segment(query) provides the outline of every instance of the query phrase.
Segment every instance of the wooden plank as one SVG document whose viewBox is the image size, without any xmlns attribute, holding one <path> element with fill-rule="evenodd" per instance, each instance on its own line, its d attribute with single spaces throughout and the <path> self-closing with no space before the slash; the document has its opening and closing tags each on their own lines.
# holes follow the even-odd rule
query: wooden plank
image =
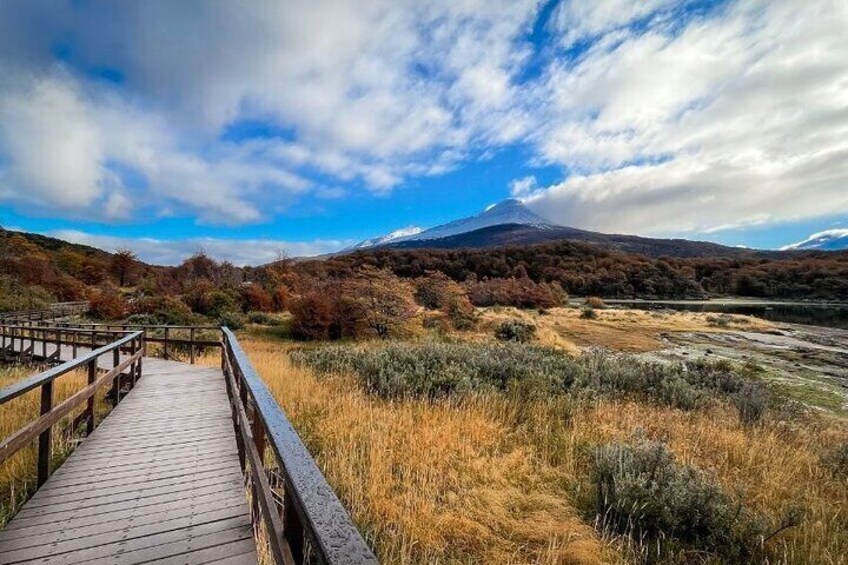
<svg viewBox="0 0 848 565">
<path fill-rule="evenodd" d="M 251 522 L 222 371 L 169 361 L 145 358 L 143 376 L 115 409 L 50 478 L 0 534 L 0 563 L 92 563 L 128 564 L 148 562 L 257 564 Z M 60 356 L 72 355 L 71 348 L 61 348 Z"/>
</svg>

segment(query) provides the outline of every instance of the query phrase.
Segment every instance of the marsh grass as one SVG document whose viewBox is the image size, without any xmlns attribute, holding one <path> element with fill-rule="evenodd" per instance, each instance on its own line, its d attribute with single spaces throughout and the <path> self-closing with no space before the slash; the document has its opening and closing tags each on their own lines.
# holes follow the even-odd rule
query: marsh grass
<svg viewBox="0 0 848 565">
<path fill-rule="evenodd" d="M 6 524 L 36 490 L 37 439 L 29 446 L 19 451 L 0 465 L 0 529 Z M 6 438 L 39 416 L 40 408 L 40 387 L 4 404 L 0 408 L 0 437 Z M 72 429 L 73 420 L 83 411 L 84 405 L 53 426 L 52 446 L 53 452 L 52 469 L 55 470 L 71 453 L 81 438 L 81 434 Z M 57 378 L 54 385 L 54 405 L 69 397 L 87 384 L 87 377 L 84 371 L 75 371 Z M 18 365 L 0 365 L 0 389 L 39 372 L 44 367 Z M 108 412 L 111 406 L 101 398 L 106 393 L 99 393 L 96 408 L 99 422 Z"/>
<path fill-rule="evenodd" d="M 384 563 L 578 563 L 623 562 L 708 563 L 725 561 L 721 553 L 687 539 L 650 540 L 604 527 L 604 516 L 596 512 L 595 455 L 597 447 L 611 443 L 632 444 L 637 429 L 641 440 L 665 444 L 675 464 L 695 468 L 748 512 L 761 518 L 767 535 L 752 533 L 749 542 L 771 563 L 846 563 L 848 548 L 848 485 L 822 461 L 848 437 L 845 421 L 802 413 L 792 420 L 777 420 L 783 415 L 767 413 L 759 423 L 745 424 L 729 395 L 688 410 L 643 398 L 602 394 L 529 397 L 509 391 L 488 390 L 433 398 L 380 396 L 368 393 L 350 370 L 320 375 L 303 363 L 291 364 L 285 344 L 244 340 L 245 350 L 298 430 L 327 477 Z M 799 524 L 779 530 L 785 518 L 797 511 Z"/>
</svg>

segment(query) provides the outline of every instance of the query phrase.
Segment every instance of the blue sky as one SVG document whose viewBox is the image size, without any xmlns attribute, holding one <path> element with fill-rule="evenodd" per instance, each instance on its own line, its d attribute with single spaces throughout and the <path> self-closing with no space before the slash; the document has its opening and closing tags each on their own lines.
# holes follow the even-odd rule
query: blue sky
<svg viewBox="0 0 848 565">
<path fill-rule="evenodd" d="M 848 226 L 848 70 L 847 7 L 832 0 L 707 1 L 613 0 L 598 2 L 467 1 L 462 3 L 373 0 L 342 1 L 129 3 L 13 0 L 0 4 L 0 225 L 58 236 L 107 248 L 130 247 L 151 262 L 174 263 L 198 248 L 241 264 L 265 262 L 283 251 L 292 255 L 321 253 L 410 225 L 428 227 L 477 212 L 489 204 L 515 195 L 552 222 L 599 231 L 710 240 L 731 245 L 774 248 L 804 239 L 811 233 Z"/>
</svg>

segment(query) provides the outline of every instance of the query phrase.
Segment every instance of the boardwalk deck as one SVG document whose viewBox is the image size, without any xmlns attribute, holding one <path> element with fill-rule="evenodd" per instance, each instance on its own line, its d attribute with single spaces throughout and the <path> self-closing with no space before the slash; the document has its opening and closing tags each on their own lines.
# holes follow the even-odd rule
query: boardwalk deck
<svg viewBox="0 0 848 565">
<path fill-rule="evenodd" d="M 67 564 L 84 563 L 136 564 L 153 562 L 189 564 L 212 563 L 230 564 L 257 563 L 250 516 L 222 370 L 145 357 L 143 376 L 136 386 L 27 503 L 0 534 L 0 564 L 33 563 Z"/>
</svg>

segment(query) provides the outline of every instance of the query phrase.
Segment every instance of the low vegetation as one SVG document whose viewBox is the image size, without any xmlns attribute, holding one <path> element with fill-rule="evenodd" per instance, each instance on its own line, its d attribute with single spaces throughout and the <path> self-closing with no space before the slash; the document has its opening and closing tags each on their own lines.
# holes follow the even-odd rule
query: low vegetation
<svg viewBox="0 0 848 565">
<path fill-rule="evenodd" d="M 735 396 L 756 376 L 746 367 L 717 363 L 695 363 L 672 366 L 640 362 L 633 357 L 594 352 L 575 359 L 544 347 L 511 343 L 369 343 L 291 349 L 286 343 L 247 340 L 244 347 L 384 562 L 510 562 L 559 563 L 635 562 L 670 563 L 752 562 L 839 563 L 848 550 L 848 517 L 840 509 L 848 505 L 848 489 L 838 473 L 839 450 L 848 434 L 845 422 L 785 406 L 773 399 L 757 421 L 748 421 Z M 466 374 L 458 373 L 459 359 L 465 359 Z"/>
<path fill-rule="evenodd" d="M 509 341 L 521 343 L 526 343 L 531 341 L 535 338 L 536 332 L 536 325 L 519 320 L 508 320 L 500 323 L 496 328 L 494 335 L 499 341 Z"/>
</svg>

